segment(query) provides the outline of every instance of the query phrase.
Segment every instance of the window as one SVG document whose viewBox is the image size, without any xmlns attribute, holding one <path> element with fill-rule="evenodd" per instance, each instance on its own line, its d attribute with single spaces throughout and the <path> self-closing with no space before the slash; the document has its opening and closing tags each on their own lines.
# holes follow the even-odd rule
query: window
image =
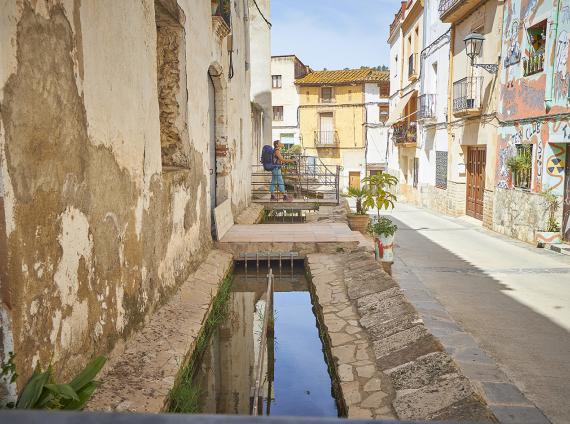
<svg viewBox="0 0 570 424">
<path fill-rule="evenodd" d="M 272 75 L 272 88 L 282 88 L 282 76 L 280 75 Z"/>
<path fill-rule="evenodd" d="M 283 121 L 283 106 L 273 106 L 273 120 L 276 121 Z"/>
<path fill-rule="evenodd" d="M 384 123 L 387 121 L 389 113 L 389 104 L 380 104 L 379 107 L 379 118 L 380 122 Z"/>
<path fill-rule="evenodd" d="M 306 101 L 309 102 L 310 100 L 310 92 L 308 91 L 306 91 Z"/>
<path fill-rule="evenodd" d="M 436 187 L 442 189 L 446 189 L 447 187 L 448 158 L 448 151 L 436 151 Z"/>
<path fill-rule="evenodd" d="M 527 76 L 541 72 L 544 70 L 544 59 L 546 40 L 546 20 L 545 20 L 527 29 L 527 37 L 528 43 L 527 54 L 525 58 L 523 58 L 523 72 L 524 76 Z"/>
<path fill-rule="evenodd" d="M 322 87 L 321 90 L 321 102 L 324 103 L 331 103 L 334 101 L 333 92 L 333 88 L 331 87 Z"/>
<path fill-rule="evenodd" d="M 384 82 L 379 84 L 379 92 L 381 97 L 389 97 L 389 94 L 390 86 L 388 81 Z"/>
<path fill-rule="evenodd" d="M 532 158 L 533 144 L 516 144 L 516 155 L 511 157 L 507 161 L 507 166 L 510 170 L 512 174 L 513 186 L 519 188 L 526 190 L 531 190 L 532 174 Z"/>
<path fill-rule="evenodd" d="M 352 99 L 352 90 L 348 90 L 348 100 L 351 101 Z"/>
</svg>

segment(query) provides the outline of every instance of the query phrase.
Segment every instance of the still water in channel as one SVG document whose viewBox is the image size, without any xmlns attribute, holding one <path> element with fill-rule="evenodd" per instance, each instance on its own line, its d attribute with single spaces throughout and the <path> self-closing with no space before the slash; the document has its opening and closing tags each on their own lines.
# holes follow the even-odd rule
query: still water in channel
<svg viewBox="0 0 570 424">
<path fill-rule="evenodd" d="M 292 267 L 284 265 L 280 272 L 278 265 L 272 267 L 275 275 L 274 320 L 268 331 L 269 335 L 262 368 L 264 377 L 260 392 L 259 409 L 262 415 L 313 416 L 338 416 L 337 405 L 332 393 L 330 378 L 304 273 L 303 264 Z M 227 317 L 212 337 L 195 380 L 201 389 L 201 413 L 209 413 L 249 415 L 253 404 L 253 394 L 266 298 L 267 268 L 260 268 L 258 272 L 250 267 L 248 275 L 242 268 L 236 268 Z"/>
</svg>

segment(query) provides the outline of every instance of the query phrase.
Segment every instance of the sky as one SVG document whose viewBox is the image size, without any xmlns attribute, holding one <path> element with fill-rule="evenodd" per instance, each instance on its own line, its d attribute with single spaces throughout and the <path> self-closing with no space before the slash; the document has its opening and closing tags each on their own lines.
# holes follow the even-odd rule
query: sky
<svg viewBox="0 0 570 424">
<path fill-rule="evenodd" d="M 295 54 L 305 64 L 316 70 L 325 68 L 329 69 L 358 68 L 362 66 L 389 65 L 389 46 L 387 42 L 389 27 L 400 4 L 399 0 L 271 0 L 272 44 L 272 55 Z"/>
</svg>

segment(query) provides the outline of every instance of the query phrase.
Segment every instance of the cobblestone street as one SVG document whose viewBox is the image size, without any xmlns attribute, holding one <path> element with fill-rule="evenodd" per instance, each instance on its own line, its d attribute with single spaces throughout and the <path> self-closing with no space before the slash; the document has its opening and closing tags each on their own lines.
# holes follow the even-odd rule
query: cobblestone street
<svg viewBox="0 0 570 424">
<path fill-rule="evenodd" d="M 545 422 L 544 418 L 529 401 L 533 402 L 553 423 L 567 422 L 570 406 L 567 400 L 570 375 L 570 289 L 570 257 L 535 248 L 530 245 L 505 238 L 482 228 L 476 221 L 464 218 L 448 218 L 407 205 L 399 204 L 392 214 L 399 227 L 396 237 L 396 262 L 394 266 L 394 276 L 421 314 L 429 330 L 439 338 L 470 379 L 478 381 L 485 393 L 493 411 L 502 422 Z"/>
</svg>

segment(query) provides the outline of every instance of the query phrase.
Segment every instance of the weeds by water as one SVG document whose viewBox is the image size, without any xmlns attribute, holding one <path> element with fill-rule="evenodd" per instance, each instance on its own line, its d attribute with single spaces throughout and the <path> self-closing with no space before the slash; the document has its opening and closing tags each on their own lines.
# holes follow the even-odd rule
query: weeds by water
<svg viewBox="0 0 570 424">
<path fill-rule="evenodd" d="M 195 347 L 188 362 L 183 368 L 174 386 L 169 393 L 166 410 L 169 412 L 180 413 L 201 413 L 201 404 L 202 392 L 196 380 L 196 375 L 211 337 L 214 332 L 225 319 L 227 315 L 233 277 L 229 274 L 223 281 L 218 291 L 217 295 L 212 302 L 212 306 L 209 314 L 198 336 Z"/>
</svg>

